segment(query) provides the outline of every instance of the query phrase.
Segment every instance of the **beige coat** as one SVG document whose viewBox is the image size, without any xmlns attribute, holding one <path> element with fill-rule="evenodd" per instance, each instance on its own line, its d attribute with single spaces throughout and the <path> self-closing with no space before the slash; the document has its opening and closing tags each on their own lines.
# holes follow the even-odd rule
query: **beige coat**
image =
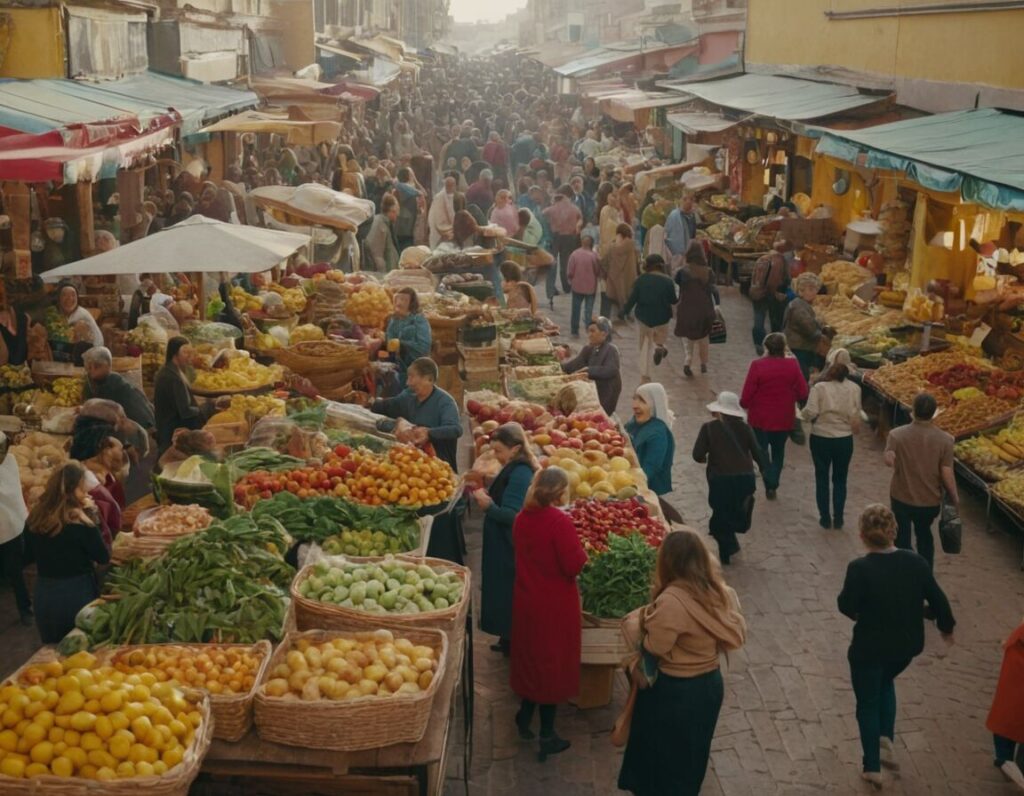
<svg viewBox="0 0 1024 796">
<path fill-rule="evenodd" d="M 609 299 L 620 307 L 624 306 L 631 292 L 638 275 L 638 262 L 634 241 L 630 238 L 615 241 L 609 248 L 606 255 L 602 256 L 601 261 L 602 274 L 605 281 L 605 292 Z"/>
</svg>

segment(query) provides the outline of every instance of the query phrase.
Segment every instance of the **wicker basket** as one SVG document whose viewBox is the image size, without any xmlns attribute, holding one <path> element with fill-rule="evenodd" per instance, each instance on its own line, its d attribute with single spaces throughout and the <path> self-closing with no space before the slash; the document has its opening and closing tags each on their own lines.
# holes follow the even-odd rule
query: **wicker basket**
<svg viewBox="0 0 1024 796">
<path fill-rule="evenodd" d="M 181 643 L 126 646 L 111 649 L 103 656 L 109 661 L 137 650 L 146 651 L 157 648 L 170 648 L 185 649 L 198 653 L 206 652 L 211 653 L 226 649 L 238 649 L 253 652 L 262 658 L 255 676 L 255 683 L 248 692 L 237 694 L 211 694 L 207 692 L 213 723 L 212 737 L 231 742 L 238 741 L 247 734 L 253 723 L 253 699 L 270 661 L 273 649 L 270 641 L 262 640 L 252 645 L 240 644 L 179 644 Z"/>
<path fill-rule="evenodd" d="M 423 627 L 441 629 L 460 639 L 464 629 L 464 622 L 471 596 L 471 574 L 469 569 L 446 560 L 426 557 L 404 556 L 394 556 L 394 560 L 417 565 L 424 564 L 436 570 L 457 572 L 463 582 L 463 586 L 460 601 L 446 609 L 415 614 L 393 613 L 383 614 L 373 613 L 309 599 L 301 595 L 298 588 L 316 566 L 315 562 L 304 567 L 293 580 L 290 591 L 298 628 L 302 630 L 324 629 L 329 630 L 355 628 L 367 629 L 384 628 L 403 631 L 408 628 Z M 380 563 L 384 558 L 344 557 L 351 563 L 373 565 Z"/>
<path fill-rule="evenodd" d="M 354 751 L 380 748 L 400 743 L 415 743 L 420 741 L 426 732 L 434 700 L 447 665 L 449 643 L 447 635 L 440 630 L 407 628 L 400 635 L 415 644 L 430 646 L 437 652 L 439 664 L 429 688 L 419 694 L 342 700 L 303 701 L 293 698 L 268 697 L 262 689 L 269 672 L 284 661 L 287 653 L 299 639 L 305 638 L 317 643 L 366 631 L 361 626 L 345 632 L 331 631 L 314 631 L 289 633 L 274 653 L 258 687 L 254 702 L 254 715 L 256 727 L 261 739 L 286 745 L 340 751 Z"/>
<path fill-rule="evenodd" d="M 273 349 L 269 352 L 277 362 L 313 383 L 318 389 L 328 391 L 337 389 L 351 382 L 368 365 L 368 352 L 362 346 L 331 341 L 309 341 L 285 348 Z"/>
<path fill-rule="evenodd" d="M 196 779 L 213 738 L 211 705 L 208 695 L 202 692 L 189 691 L 190 695 L 200 696 L 197 704 L 202 720 L 191 744 L 185 752 L 182 761 L 163 775 L 104 781 L 75 778 L 65 778 L 47 775 L 28 780 L 0 775 L 0 796 L 137 796 L 143 792 L 148 796 L 188 796 L 192 782 Z M 56 650 L 44 648 L 36 653 L 4 682 L 14 682 L 28 666 L 58 659 Z"/>
</svg>

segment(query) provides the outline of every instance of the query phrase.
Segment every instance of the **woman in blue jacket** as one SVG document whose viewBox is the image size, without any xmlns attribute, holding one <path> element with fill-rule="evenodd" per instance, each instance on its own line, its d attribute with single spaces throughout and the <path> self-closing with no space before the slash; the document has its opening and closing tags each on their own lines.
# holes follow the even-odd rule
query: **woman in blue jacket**
<svg viewBox="0 0 1024 796">
<path fill-rule="evenodd" d="M 406 372 L 409 365 L 417 358 L 430 356 L 432 341 L 431 329 L 428 320 L 420 311 L 418 296 L 414 288 L 406 287 L 397 291 L 394 296 L 394 314 L 390 317 L 386 329 L 386 337 L 389 351 L 394 352 L 398 368 L 398 377 L 400 389 L 404 389 L 406 385 Z"/>
<path fill-rule="evenodd" d="M 671 522 L 684 522 L 677 510 L 665 501 L 663 496 L 672 492 L 671 472 L 675 450 L 675 441 L 671 428 L 675 416 L 668 407 L 667 393 L 660 383 L 649 383 L 638 386 L 633 398 L 634 417 L 624 425 L 637 455 L 640 466 L 644 472 L 650 488 L 658 497 L 662 513 Z"/>
<path fill-rule="evenodd" d="M 502 425 L 491 434 L 490 446 L 502 468 L 487 490 L 479 489 L 473 493 L 476 502 L 484 511 L 482 559 L 481 610 L 480 628 L 485 632 L 497 636 L 500 640 L 490 648 L 508 655 L 512 616 L 512 600 L 515 577 L 515 555 L 512 539 L 512 529 L 515 518 L 522 506 L 538 465 L 522 426 L 515 422 Z"/>
</svg>

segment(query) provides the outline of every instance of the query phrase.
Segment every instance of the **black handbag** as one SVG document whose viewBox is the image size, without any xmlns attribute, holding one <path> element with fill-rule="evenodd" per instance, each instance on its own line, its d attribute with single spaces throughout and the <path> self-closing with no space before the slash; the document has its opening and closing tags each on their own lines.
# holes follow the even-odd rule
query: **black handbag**
<svg viewBox="0 0 1024 796">
<path fill-rule="evenodd" d="M 709 335 L 709 342 L 712 344 L 726 343 L 727 339 L 727 331 L 725 321 L 720 310 L 716 305 L 715 310 L 715 317 L 712 323 Z"/>
<path fill-rule="evenodd" d="M 955 505 L 943 498 L 940 510 L 939 530 L 940 544 L 944 553 L 952 555 L 960 554 L 962 547 L 962 522 Z"/>
</svg>

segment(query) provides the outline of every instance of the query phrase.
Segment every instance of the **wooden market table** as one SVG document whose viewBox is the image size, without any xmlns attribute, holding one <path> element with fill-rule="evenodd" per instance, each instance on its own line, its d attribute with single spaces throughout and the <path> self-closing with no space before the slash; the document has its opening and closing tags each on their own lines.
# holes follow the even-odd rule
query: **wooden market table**
<svg viewBox="0 0 1024 796">
<path fill-rule="evenodd" d="M 466 693 L 469 634 L 462 637 L 458 647 L 451 646 L 449 664 L 435 697 L 426 733 L 419 743 L 403 743 L 376 749 L 353 752 L 341 752 L 283 745 L 262 740 L 254 728 L 237 743 L 214 739 L 201 768 L 197 791 L 221 792 L 219 785 L 233 783 L 240 793 L 264 792 L 306 794 L 324 793 L 339 794 L 354 793 L 393 796 L 434 795 L 443 792 L 457 701 L 455 692 L 461 684 L 463 704 L 468 700 Z M 464 771 L 468 771 L 469 736 L 472 722 L 467 722 L 465 743 L 466 757 Z"/>
<path fill-rule="evenodd" d="M 756 251 L 750 248 L 736 247 L 729 247 L 713 241 L 709 241 L 709 250 L 712 257 L 723 262 L 725 266 L 724 273 L 726 286 L 731 286 L 733 279 L 733 271 L 736 270 L 736 280 L 739 281 L 738 267 L 741 263 L 754 262 L 763 256 L 770 253 L 770 251 Z M 714 273 L 718 276 L 718 270 L 712 262 Z"/>
</svg>

